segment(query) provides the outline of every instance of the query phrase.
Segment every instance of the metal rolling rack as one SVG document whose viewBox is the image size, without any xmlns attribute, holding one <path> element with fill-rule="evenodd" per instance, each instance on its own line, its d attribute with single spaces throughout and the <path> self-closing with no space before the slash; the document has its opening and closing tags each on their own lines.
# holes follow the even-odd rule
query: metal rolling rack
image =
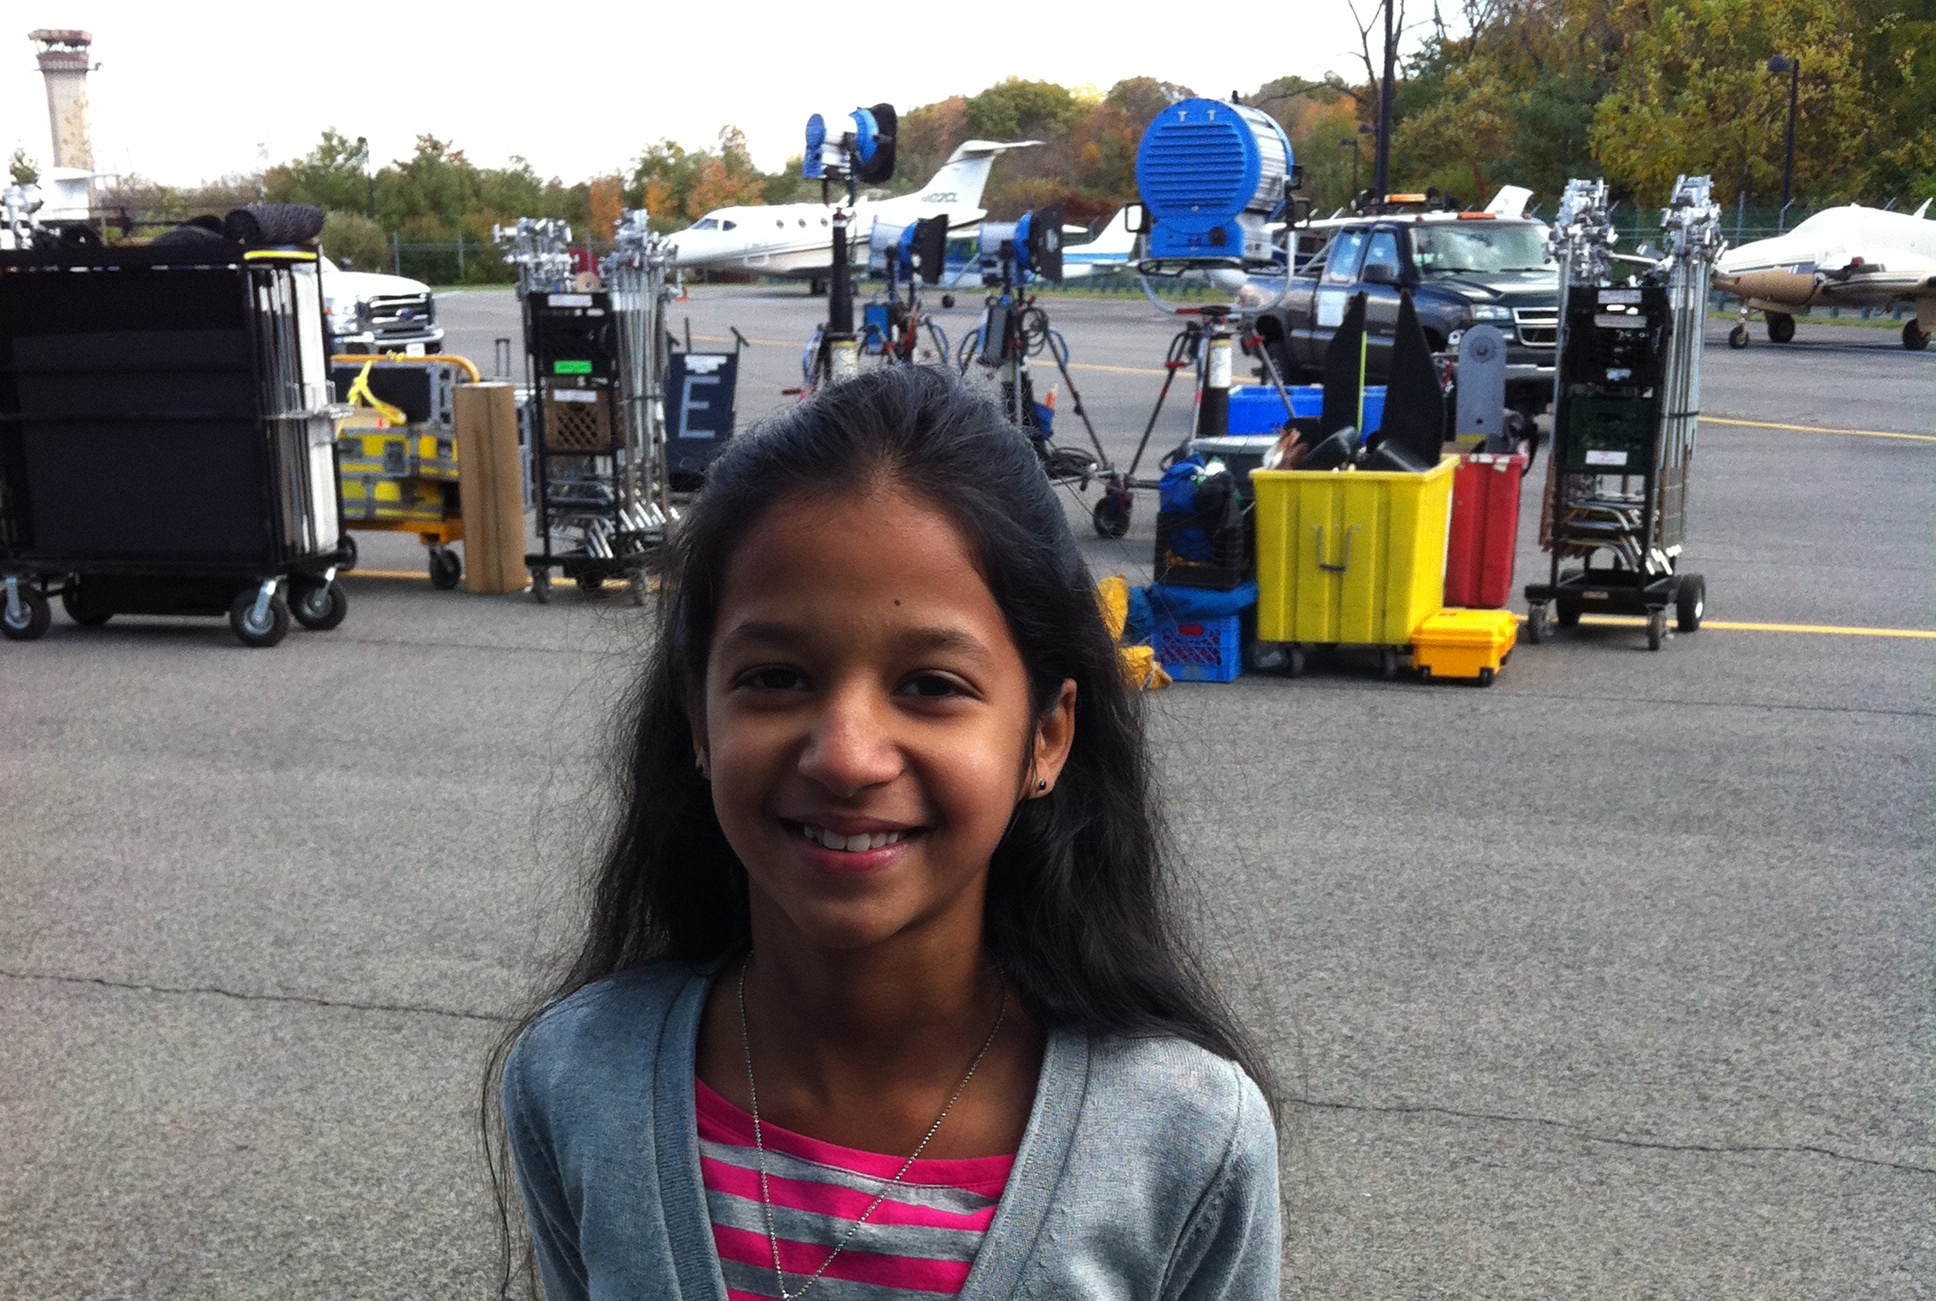
<svg viewBox="0 0 1936 1301">
<path fill-rule="evenodd" d="M 124 249 L 73 247 L 0 253 L 0 602 L 0 631 L 16 641 L 37 638 L 48 628 L 50 595 L 81 625 L 99 624 L 119 613 L 226 616 L 244 644 L 272 647 L 295 621 L 315 631 L 340 624 L 348 602 L 334 575 L 343 558 L 334 430 L 316 253 L 304 249 L 259 248 L 213 240 Z"/>
<path fill-rule="evenodd" d="M 613 578 L 629 582 L 635 600 L 643 601 L 645 586 L 640 571 L 652 549 L 663 542 L 670 518 L 663 411 L 665 270 L 670 254 L 646 228 L 644 212 L 631 212 L 618 223 L 618 251 L 601 264 L 605 279 L 598 286 L 570 279 L 569 228 L 558 222 L 521 219 L 513 230 L 497 232 L 507 261 L 517 268 L 525 336 L 531 436 L 528 450 L 539 548 L 526 556 L 537 601 L 548 602 L 553 569 L 589 593 Z"/>
<path fill-rule="evenodd" d="M 1687 492 L 1699 415 L 1700 365 L 1709 274 L 1723 245 L 1708 178 L 1679 177 L 1663 217 L 1660 255 L 1616 256 L 1605 181 L 1570 181 L 1553 232 L 1561 267 L 1560 334 L 1554 441 L 1541 523 L 1541 543 L 1550 553 L 1549 581 L 1526 586 L 1528 639 L 1537 644 L 1590 611 L 1645 616 L 1649 649 L 1658 650 L 1667 639 L 1670 606 L 1680 632 L 1698 630 L 1705 611 L 1705 580 L 1678 568 L 1686 530 Z M 1615 259 L 1645 268 L 1631 284 L 1614 285 L 1608 276 Z"/>
</svg>

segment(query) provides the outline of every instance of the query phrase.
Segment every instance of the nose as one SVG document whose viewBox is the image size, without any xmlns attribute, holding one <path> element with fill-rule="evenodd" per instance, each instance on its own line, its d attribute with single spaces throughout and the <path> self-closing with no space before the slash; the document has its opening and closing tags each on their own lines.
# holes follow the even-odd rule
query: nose
<svg viewBox="0 0 1936 1301">
<path fill-rule="evenodd" d="M 886 707 L 864 688 L 850 687 L 829 692 L 816 716 L 799 761 L 800 772 L 838 798 L 846 799 L 893 780 L 902 773 L 902 757 L 890 728 Z"/>
</svg>

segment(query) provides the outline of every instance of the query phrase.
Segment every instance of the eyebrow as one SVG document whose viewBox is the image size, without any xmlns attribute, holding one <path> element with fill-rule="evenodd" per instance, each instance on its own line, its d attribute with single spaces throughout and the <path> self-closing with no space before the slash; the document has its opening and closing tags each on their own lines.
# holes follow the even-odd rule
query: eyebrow
<svg viewBox="0 0 1936 1301">
<path fill-rule="evenodd" d="M 992 653 L 983 641 L 963 629 L 941 625 L 910 628 L 895 637 L 897 648 L 911 652 L 937 651 L 957 653 L 984 659 L 992 658 Z M 790 646 L 809 639 L 813 634 L 803 626 L 784 622 L 755 620 L 735 625 L 719 639 L 719 649 L 727 651 L 750 647 Z"/>
</svg>

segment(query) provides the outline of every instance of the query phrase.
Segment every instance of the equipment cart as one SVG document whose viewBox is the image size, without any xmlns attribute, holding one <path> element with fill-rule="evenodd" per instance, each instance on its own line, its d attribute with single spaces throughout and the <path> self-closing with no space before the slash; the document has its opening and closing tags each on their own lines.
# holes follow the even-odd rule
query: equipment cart
<svg viewBox="0 0 1936 1301">
<path fill-rule="evenodd" d="M 1526 586 L 1528 639 L 1536 644 L 1548 637 L 1553 623 L 1572 627 L 1584 612 L 1644 615 L 1649 649 L 1658 651 L 1668 636 L 1668 610 L 1683 633 L 1698 630 L 1705 611 L 1705 579 L 1679 569 L 1686 525 L 1686 502 L 1698 416 L 1701 348 L 1709 272 L 1720 247 L 1718 210 L 1710 200 L 1708 178 L 1681 178 L 1663 218 L 1664 257 L 1622 258 L 1645 266 L 1633 283 L 1613 285 L 1608 276 L 1612 242 L 1604 182 L 1570 182 L 1554 234 L 1562 259 L 1561 323 L 1554 440 L 1541 523 L 1541 542 L 1551 555 L 1548 581 Z"/>
<path fill-rule="evenodd" d="M 317 255 L 311 250 L 246 247 L 212 237 L 205 241 L 123 249 L 79 246 L 0 253 L 0 632 L 17 641 L 38 638 L 49 627 L 49 598 L 57 596 L 76 623 L 92 626 L 120 613 L 227 616 L 238 638 L 250 646 L 275 646 L 291 620 L 323 631 L 342 623 L 348 602 L 334 576 L 343 558 L 334 434 Z"/>
<path fill-rule="evenodd" d="M 643 210 L 624 214 L 616 231 L 618 251 L 603 261 L 597 287 L 563 286 L 556 272 L 570 231 L 552 223 L 521 220 L 515 233 L 498 237 L 519 275 L 532 409 L 530 455 L 538 549 L 526 556 L 536 600 L 547 602 L 553 569 L 591 593 L 611 579 L 628 582 L 635 600 L 643 602 L 646 590 L 642 569 L 672 522 L 664 406 L 668 353 L 663 318 L 670 247 L 649 231 Z"/>
<path fill-rule="evenodd" d="M 332 357 L 332 380 L 336 399 L 357 408 L 337 430 L 348 569 L 354 566 L 357 548 L 348 531 L 412 533 L 426 546 L 429 579 L 437 590 L 455 590 L 463 574 L 462 560 L 450 545 L 465 538 L 455 432 L 455 390 L 460 383 L 480 383 L 477 367 L 464 357 L 440 355 L 421 357 Z"/>
</svg>

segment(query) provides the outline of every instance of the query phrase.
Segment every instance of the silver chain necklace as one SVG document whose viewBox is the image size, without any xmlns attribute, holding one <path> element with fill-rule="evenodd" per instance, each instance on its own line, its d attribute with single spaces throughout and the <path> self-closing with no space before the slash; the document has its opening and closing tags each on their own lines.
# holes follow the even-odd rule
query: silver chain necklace
<svg viewBox="0 0 1936 1301">
<path fill-rule="evenodd" d="M 750 1100 L 763 1210 L 781 1301 L 799 1301 L 822 1276 L 892 1189 L 898 1185 L 938 1131 L 982 1063 L 1005 1019 L 1007 1000 L 1006 987 L 995 1023 L 956 1089 L 918 1145 L 894 1175 L 882 1187 L 859 1217 L 848 1227 L 829 1256 L 797 1291 L 788 1292 L 782 1266 L 769 1188 L 765 1149 L 747 1027 L 744 997 L 746 975 L 750 960 L 750 952 L 742 965 L 738 978 L 737 995 L 739 1025 Z"/>
</svg>

